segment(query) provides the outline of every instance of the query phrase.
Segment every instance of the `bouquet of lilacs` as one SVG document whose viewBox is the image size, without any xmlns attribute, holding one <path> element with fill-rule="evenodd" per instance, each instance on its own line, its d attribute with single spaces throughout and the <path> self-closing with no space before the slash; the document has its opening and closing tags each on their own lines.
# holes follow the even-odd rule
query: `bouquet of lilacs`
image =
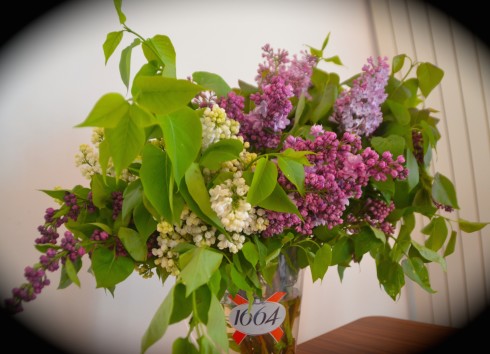
<svg viewBox="0 0 490 354">
<path fill-rule="evenodd" d="M 121 51 L 120 74 L 131 98 L 113 92 L 102 96 L 79 127 L 93 127 L 92 144 L 83 144 L 75 161 L 90 184 L 66 189 L 43 190 L 59 204 L 46 209 L 35 247 L 42 253 L 38 262 L 24 270 L 27 282 L 12 290 L 12 298 L 5 300 L 5 307 L 15 313 L 23 310 L 23 304 L 35 299 L 49 283 L 48 273 L 61 268 L 59 288 L 80 284 L 78 273 L 86 260 L 98 286 L 114 294 L 117 286 L 135 271 L 145 278 L 157 277 L 162 283 L 171 275 L 176 281 L 153 318 L 142 340 L 142 353 L 162 337 L 170 324 L 188 319 L 189 333 L 175 342 L 174 349 L 184 352 L 226 352 L 230 346 L 222 300 L 225 295 L 243 293 L 250 299 L 262 294 L 264 282 L 269 282 L 278 266 L 278 258 L 295 249 L 294 267 L 310 268 L 313 281 L 323 278 L 329 267 L 337 266 L 340 278 L 352 262 L 360 262 L 366 254 L 375 258 L 379 283 L 391 298 L 397 299 L 407 277 L 432 293 L 426 264 L 437 261 L 445 270 L 445 258 L 455 249 L 456 235 L 452 223 L 467 233 L 477 231 L 487 224 L 463 220 L 451 221 L 445 214 L 459 207 L 452 182 L 441 173 L 431 173 L 432 154 L 440 137 L 433 109 L 420 106 L 443 78 L 443 71 L 429 62 L 413 62 L 404 54 L 392 58 L 391 69 L 387 58 L 369 58 L 359 74 L 342 82 L 337 74 L 320 69 L 321 62 L 342 65 L 338 56 L 323 57 L 329 36 L 320 47 L 291 56 L 286 50 L 275 50 L 269 45 L 263 46 L 263 62 L 259 64 L 255 84 L 240 82 L 233 89 L 217 74 L 199 71 L 184 79 L 176 78 L 175 50 L 169 37 L 160 34 L 146 40 L 127 26 L 120 0 L 114 2 L 123 30 L 109 33 L 103 47 L 107 63 L 126 33 L 135 35 L 134 41 Z M 147 61 L 130 81 L 130 59 L 132 50 L 140 45 Z M 427 238 L 422 244 L 411 237 L 416 227 L 416 213 L 429 220 L 421 231 Z"/>
</svg>

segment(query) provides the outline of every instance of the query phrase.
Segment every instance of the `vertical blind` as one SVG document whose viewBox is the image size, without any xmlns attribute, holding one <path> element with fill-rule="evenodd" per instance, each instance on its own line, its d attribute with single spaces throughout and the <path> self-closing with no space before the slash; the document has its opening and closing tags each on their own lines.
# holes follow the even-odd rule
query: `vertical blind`
<svg viewBox="0 0 490 354">
<path fill-rule="evenodd" d="M 489 48 L 455 19 L 427 4 L 415 1 L 371 0 L 369 2 L 379 55 L 392 57 L 403 53 L 420 62 L 428 61 L 438 66 L 445 72 L 441 87 L 433 91 L 425 104 L 440 111 L 434 114 L 441 120 L 438 125 L 442 135 L 437 151 L 434 155 L 433 167 L 453 181 L 458 195 L 459 210 L 445 215 L 453 219 L 460 218 L 472 221 L 490 222 L 490 127 L 489 119 L 490 67 L 490 55 Z M 436 264 L 430 266 L 430 277 L 432 288 L 436 293 L 431 295 L 414 284 L 409 284 L 409 315 L 411 319 L 431 323 L 461 327 L 466 325 L 488 307 L 490 300 L 490 226 L 478 232 L 468 234 L 459 232 L 456 250 L 447 259 L 447 272 Z M 416 236 L 421 242 L 425 238 L 421 234 Z M 425 221 L 422 217 L 418 221 L 423 226 Z"/>
</svg>

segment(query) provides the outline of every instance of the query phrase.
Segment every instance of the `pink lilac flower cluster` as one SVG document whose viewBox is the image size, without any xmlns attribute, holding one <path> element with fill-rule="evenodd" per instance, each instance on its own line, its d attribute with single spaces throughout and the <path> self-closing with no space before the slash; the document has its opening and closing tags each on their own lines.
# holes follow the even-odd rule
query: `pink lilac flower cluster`
<svg viewBox="0 0 490 354">
<path fill-rule="evenodd" d="M 388 58 L 384 58 L 378 57 L 376 63 L 371 56 L 368 60 L 368 64 L 363 67 L 363 73 L 353 81 L 352 88 L 341 92 L 334 105 L 334 111 L 330 119 L 333 122 L 338 124 L 339 131 L 344 132 L 348 132 L 364 136 L 371 136 L 379 126 L 383 120 L 381 109 L 381 105 L 386 99 L 387 95 L 384 89 L 387 83 L 389 75 L 389 71 Z"/>
<path fill-rule="evenodd" d="M 370 178 L 381 181 L 386 180 L 388 175 L 401 180 L 407 177 L 409 171 L 402 165 L 405 161 L 402 155 L 393 160 L 391 153 L 385 152 L 381 156 L 370 148 L 362 149 L 360 136 L 345 132 L 339 140 L 336 133 L 323 130 L 322 126 L 312 126 L 310 133 L 314 136 L 314 140 L 307 140 L 300 137 L 289 136 L 285 141 L 283 149 L 291 148 L 298 151 L 310 151 L 315 154 L 306 155 L 312 166 L 305 166 L 305 186 L 306 192 L 304 196 L 300 195 L 289 180 L 282 175 L 277 179 L 286 191 L 292 191 L 290 195 L 304 220 L 302 222 L 297 215 L 280 213 L 272 211 L 266 212 L 269 225 L 263 235 L 267 237 L 282 233 L 286 229 L 292 228 L 297 232 L 307 235 L 311 235 L 314 227 L 321 225 L 326 226 L 330 229 L 343 223 L 342 216 L 351 198 L 360 198 L 362 194 L 362 188 L 368 184 Z"/>
<path fill-rule="evenodd" d="M 348 216 L 347 214 L 346 223 L 355 225 L 365 221 L 370 225 L 379 229 L 388 235 L 393 235 L 395 230 L 393 224 L 386 220 L 390 213 L 395 209 L 395 205 L 392 201 L 388 203 L 388 202 L 379 199 L 367 198 L 363 207 L 361 211 L 357 212 L 356 215 L 350 213 Z M 356 232 L 355 231 L 351 229 L 352 232 Z"/>
<path fill-rule="evenodd" d="M 282 132 L 290 125 L 289 114 L 293 108 L 291 97 L 298 97 L 302 94 L 306 94 L 311 82 L 312 71 L 318 59 L 304 51 L 301 60 L 295 56 L 290 60 L 287 51 L 283 50 L 274 51 L 268 44 L 262 48 L 265 60 L 259 67 L 256 79 L 259 91 L 249 96 L 251 101 L 255 104 L 255 108 L 247 114 L 239 113 L 239 107 L 243 107 L 243 103 L 235 94 L 231 93 L 226 97 L 219 100 L 220 106 L 226 110 L 229 117 L 236 120 L 240 123 L 240 135 L 249 143 L 252 151 L 258 151 L 277 148 L 280 144 Z"/>
<path fill-rule="evenodd" d="M 34 300 L 37 294 L 41 293 L 42 289 L 51 283 L 47 278 L 46 271 L 54 272 L 59 269 L 59 261 L 65 264 L 67 259 L 74 262 L 83 256 L 86 252 L 85 250 L 71 232 L 66 231 L 60 242 L 60 249 L 48 248 L 45 254 L 41 255 L 37 264 L 33 266 L 26 267 L 24 275 L 27 281 L 19 287 L 12 290 L 12 297 L 5 300 L 5 307 L 8 312 L 15 313 L 23 311 L 22 302 L 26 302 Z M 56 216 L 59 211 L 53 208 L 47 208 L 44 216 L 45 224 L 38 227 L 38 232 L 42 235 L 34 241 L 36 244 L 41 245 L 51 244 L 55 245 L 59 236 L 57 229 L 67 222 L 69 219 L 76 220 L 83 206 L 89 210 L 95 210 L 94 206 L 90 201 L 81 205 L 78 204 L 78 198 L 72 193 L 67 193 L 63 199 L 68 208 L 66 215 Z"/>
</svg>

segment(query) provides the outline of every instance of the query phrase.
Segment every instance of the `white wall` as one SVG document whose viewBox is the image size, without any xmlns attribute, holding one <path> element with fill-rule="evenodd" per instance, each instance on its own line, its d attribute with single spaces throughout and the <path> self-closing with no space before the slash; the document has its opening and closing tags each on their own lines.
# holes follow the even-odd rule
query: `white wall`
<svg viewBox="0 0 490 354">
<path fill-rule="evenodd" d="M 51 200 L 38 190 L 60 186 L 69 188 L 78 183 L 86 184 L 73 163 L 79 144 L 89 142 L 90 130 L 73 127 L 83 120 L 98 98 L 107 91 L 125 92 L 118 73 L 117 57 L 112 58 L 105 68 L 102 45 L 108 32 L 120 29 L 111 0 L 95 2 L 66 3 L 20 34 L 0 52 L 0 164 L 2 171 L 0 178 L 0 218 L 0 255 L 1 298 L 7 297 L 11 288 L 23 282 L 23 267 L 37 261 L 39 255 L 32 247 L 37 227 L 42 221 L 44 209 L 52 205 Z M 370 14 L 367 2 L 334 0 L 232 1 L 124 1 L 123 8 L 128 18 L 127 24 L 142 35 L 168 34 L 177 50 L 177 68 L 179 77 L 183 78 L 195 71 L 204 70 L 218 73 L 231 85 L 236 86 L 238 78 L 252 83 L 259 62 L 262 45 L 268 42 L 275 48 L 283 48 L 295 53 L 305 48 L 305 44 L 319 47 L 327 33 L 332 32 L 326 55 L 339 55 L 345 64 L 342 68 L 332 67 L 345 79 L 360 70 L 368 56 L 377 54 Z M 142 280 L 136 276 L 116 289 L 115 299 L 101 290 L 95 290 L 95 281 L 82 270 L 82 287 L 56 291 L 58 275 L 51 276 L 53 283 L 33 302 L 25 305 L 26 310 L 19 318 L 49 340 L 64 347 L 69 353 L 136 353 L 143 333 L 166 291 L 156 280 Z M 394 303 L 378 286 L 373 263 L 367 260 L 347 271 L 342 286 L 334 269 L 330 269 L 323 283 L 312 284 L 307 274 L 305 280 L 300 335 L 301 342 L 365 315 L 388 315 L 404 318 L 409 315 L 405 291 L 400 301 Z M 169 353 L 168 343 L 185 328 L 176 326 L 167 340 L 156 345 L 150 352 Z M 142 61 L 135 57 L 135 70 Z"/>
</svg>

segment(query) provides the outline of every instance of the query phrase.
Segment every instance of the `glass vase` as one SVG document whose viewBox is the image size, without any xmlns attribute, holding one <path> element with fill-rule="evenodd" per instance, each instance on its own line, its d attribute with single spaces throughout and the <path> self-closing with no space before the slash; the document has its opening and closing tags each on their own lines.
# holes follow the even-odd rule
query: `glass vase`
<svg viewBox="0 0 490 354">
<path fill-rule="evenodd" d="M 254 303 L 250 306 L 245 291 L 240 291 L 234 296 L 227 293 L 223 300 L 223 304 L 227 321 L 228 333 L 230 348 L 230 353 L 251 354 L 294 354 L 297 347 L 302 290 L 303 271 L 297 266 L 295 249 L 290 249 L 285 255 L 281 253 L 278 260 L 278 267 L 274 274 L 271 284 L 267 284 L 259 273 L 259 278 L 263 284 L 262 297 L 254 296 Z"/>
</svg>

